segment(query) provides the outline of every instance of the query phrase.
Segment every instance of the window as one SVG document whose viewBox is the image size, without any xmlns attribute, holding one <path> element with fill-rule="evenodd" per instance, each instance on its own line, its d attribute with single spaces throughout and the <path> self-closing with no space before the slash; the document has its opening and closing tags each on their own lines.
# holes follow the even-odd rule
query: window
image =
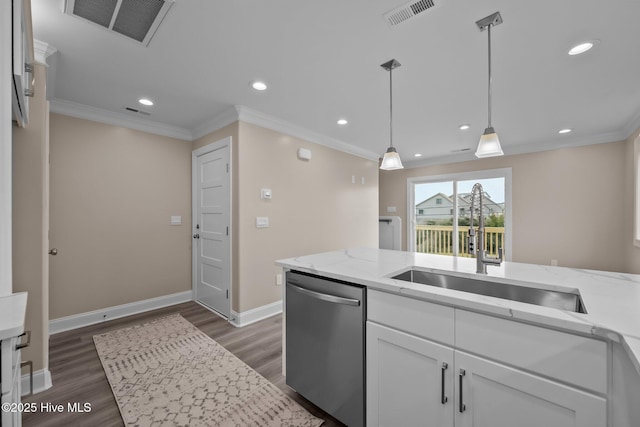
<svg viewBox="0 0 640 427">
<path fill-rule="evenodd" d="M 416 213 L 416 205 L 421 205 L 420 217 L 408 218 L 408 251 L 468 257 L 468 230 L 470 222 L 471 192 L 473 185 L 478 181 L 483 187 L 483 213 L 485 224 L 485 249 L 489 255 L 496 256 L 499 248 L 503 248 L 505 260 L 511 260 L 511 168 L 457 174 L 412 178 L 407 179 L 408 186 L 409 204 L 407 212 Z M 444 197 L 437 197 L 434 205 L 427 203 L 439 194 L 445 195 L 448 205 L 444 205 Z M 477 228 L 477 218 L 474 219 Z"/>
<path fill-rule="evenodd" d="M 424 209 L 419 209 L 418 212 L 419 215 L 423 215 L 424 213 Z"/>
</svg>

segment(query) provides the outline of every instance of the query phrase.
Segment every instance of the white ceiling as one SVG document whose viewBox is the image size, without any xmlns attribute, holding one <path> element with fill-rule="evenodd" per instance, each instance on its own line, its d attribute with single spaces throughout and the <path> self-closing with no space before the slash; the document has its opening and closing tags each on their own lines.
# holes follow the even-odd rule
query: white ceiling
<svg viewBox="0 0 640 427">
<path fill-rule="evenodd" d="M 394 142 L 404 161 L 415 163 L 414 153 L 422 153 L 420 164 L 473 158 L 477 141 L 487 124 L 487 32 L 481 32 L 474 22 L 498 10 L 505 22 L 492 30 L 493 80 L 493 123 L 507 154 L 625 139 L 640 125 L 640 0 L 435 0 L 436 7 L 394 28 L 388 26 L 382 15 L 405 2 L 401 0 L 235 0 L 231 1 L 177 0 L 147 47 L 63 13 L 64 0 L 32 0 L 34 37 L 56 48 L 49 96 L 54 103 L 87 106 L 115 117 L 128 105 L 151 112 L 146 119 L 195 137 L 210 122 L 240 105 L 334 141 L 341 141 L 372 157 L 383 154 L 389 143 L 389 74 L 379 66 L 393 57 L 403 65 L 393 71 Z M 593 50 L 579 56 L 568 57 L 567 50 L 576 43 L 594 38 L 600 41 Z M 270 88 L 260 94 L 249 88 L 249 81 L 264 78 Z M 144 109 L 136 100 L 148 96 L 157 104 Z M 341 128 L 335 122 L 343 116 L 350 124 Z M 573 128 L 572 134 L 558 135 L 558 129 Z M 468 131 L 457 130 L 462 122 L 472 125 Z"/>
</svg>

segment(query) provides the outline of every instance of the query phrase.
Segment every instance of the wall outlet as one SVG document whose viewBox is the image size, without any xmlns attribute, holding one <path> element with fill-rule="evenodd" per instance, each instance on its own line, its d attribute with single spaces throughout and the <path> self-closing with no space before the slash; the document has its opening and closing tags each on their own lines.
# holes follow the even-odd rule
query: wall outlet
<svg viewBox="0 0 640 427">
<path fill-rule="evenodd" d="M 391 206 L 387 207 L 387 212 L 390 213 L 395 213 L 397 210 L 398 209 L 394 206 Z"/>
<path fill-rule="evenodd" d="M 282 286 L 282 281 L 283 279 L 282 274 L 276 274 L 275 283 L 276 286 Z"/>
</svg>

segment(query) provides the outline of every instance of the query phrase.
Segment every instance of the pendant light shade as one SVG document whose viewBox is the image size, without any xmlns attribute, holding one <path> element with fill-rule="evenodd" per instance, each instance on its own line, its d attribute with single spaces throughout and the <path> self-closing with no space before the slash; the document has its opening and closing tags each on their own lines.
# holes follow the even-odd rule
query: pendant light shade
<svg viewBox="0 0 640 427">
<path fill-rule="evenodd" d="M 393 135 L 393 131 L 392 86 L 392 70 L 402 65 L 394 59 L 388 61 L 380 66 L 389 72 L 390 86 L 390 145 L 383 157 L 383 159 L 379 169 L 386 170 L 390 170 L 403 169 L 403 166 L 400 157 L 392 143 Z"/>
<path fill-rule="evenodd" d="M 384 155 L 380 168 L 380 169 L 385 170 L 391 170 L 402 169 L 403 167 L 400 157 L 395 148 L 396 147 L 389 147 Z"/>
<path fill-rule="evenodd" d="M 493 127 L 491 122 L 492 94 L 491 50 L 491 28 L 502 23 L 501 13 L 497 12 L 476 22 L 481 31 L 487 29 L 488 39 L 488 125 L 480 139 L 478 145 L 475 155 L 479 158 L 498 156 L 504 155 L 500 143 L 499 138 Z"/>
<path fill-rule="evenodd" d="M 476 154 L 475 152 L 476 157 L 480 158 L 497 156 L 501 156 L 504 154 L 501 148 L 499 138 L 497 134 L 492 127 L 488 127 L 490 128 L 486 128 L 484 134 L 480 138 L 477 149 Z"/>
</svg>

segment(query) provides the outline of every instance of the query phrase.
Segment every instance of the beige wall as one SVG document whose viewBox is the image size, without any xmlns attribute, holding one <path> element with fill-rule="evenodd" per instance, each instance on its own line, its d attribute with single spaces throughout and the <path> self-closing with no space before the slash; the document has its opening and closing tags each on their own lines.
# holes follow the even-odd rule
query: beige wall
<svg viewBox="0 0 640 427">
<path fill-rule="evenodd" d="M 191 286 L 191 143 L 175 139 L 51 113 L 50 126 L 51 164 L 51 245 L 57 247 L 59 254 L 51 258 L 50 315 L 52 319 L 189 290 Z M 182 226 L 170 226 L 171 215 L 182 215 Z"/>
<path fill-rule="evenodd" d="M 13 292 L 28 291 L 28 296 L 25 329 L 32 333 L 30 346 L 24 349 L 22 358 L 33 362 L 34 371 L 48 369 L 48 334 L 49 306 L 48 283 L 47 226 L 48 218 L 47 203 L 48 169 L 47 165 L 48 151 L 48 104 L 45 98 L 46 71 L 43 65 L 35 64 L 35 96 L 30 99 L 30 116 L 28 125 L 24 128 L 13 127 L 13 221 L 12 225 L 13 241 Z"/>
<path fill-rule="evenodd" d="M 626 232 L 622 242 L 624 247 L 623 251 L 626 256 L 626 271 L 633 273 L 640 274 L 640 248 L 635 246 L 633 241 L 634 219 L 635 210 L 634 206 L 635 200 L 635 170 L 634 143 L 635 139 L 639 137 L 640 128 L 627 139 L 626 145 L 624 169 L 625 175 L 625 182 L 624 197 L 622 207 L 624 213 L 623 222 Z"/>
<path fill-rule="evenodd" d="M 557 259 L 560 266 L 618 271 L 632 271 L 629 254 L 631 241 L 630 219 L 626 219 L 628 207 L 624 201 L 631 199 L 633 195 L 629 188 L 629 141 L 616 142 L 528 154 L 482 159 L 471 161 L 380 173 L 380 215 L 387 215 L 387 206 L 396 206 L 405 224 L 407 220 L 406 209 L 407 178 L 512 167 L 513 261 L 549 265 L 552 259 Z"/>
<path fill-rule="evenodd" d="M 378 172 L 377 163 L 248 123 L 239 122 L 194 142 L 194 150 L 230 135 L 233 140 L 233 229 L 233 310 L 240 313 L 281 300 L 283 288 L 275 285 L 275 275 L 280 272 L 273 262 L 278 259 L 318 252 L 358 246 L 378 247 Z M 312 150 L 312 160 L 304 161 L 297 158 L 298 147 Z M 270 223 L 269 228 L 257 229 L 255 223 L 257 216 L 268 216 Z M 260 188 L 271 188 L 273 195 L 272 200 L 261 200 Z M 356 176 L 356 184 L 352 184 L 352 176 Z"/>
</svg>

